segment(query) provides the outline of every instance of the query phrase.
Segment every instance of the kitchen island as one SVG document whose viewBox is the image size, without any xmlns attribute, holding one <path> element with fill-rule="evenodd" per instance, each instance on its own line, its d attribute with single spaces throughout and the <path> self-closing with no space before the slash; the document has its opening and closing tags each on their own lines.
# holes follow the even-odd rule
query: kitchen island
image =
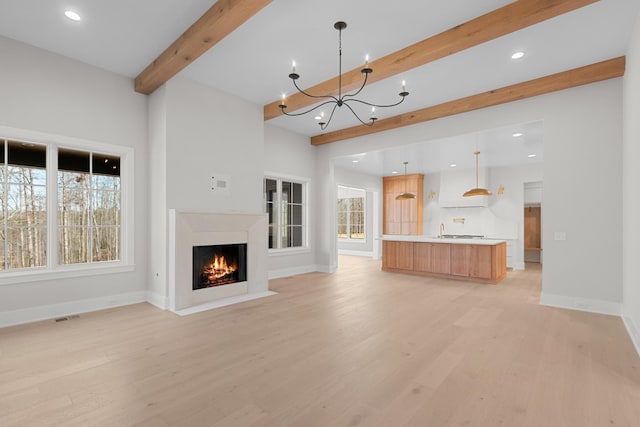
<svg viewBox="0 0 640 427">
<path fill-rule="evenodd" d="M 382 270 L 387 271 L 439 277 L 493 284 L 500 282 L 506 275 L 506 241 L 502 240 L 482 239 L 446 238 L 421 236 L 397 235 L 383 235 Z"/>
</svg>

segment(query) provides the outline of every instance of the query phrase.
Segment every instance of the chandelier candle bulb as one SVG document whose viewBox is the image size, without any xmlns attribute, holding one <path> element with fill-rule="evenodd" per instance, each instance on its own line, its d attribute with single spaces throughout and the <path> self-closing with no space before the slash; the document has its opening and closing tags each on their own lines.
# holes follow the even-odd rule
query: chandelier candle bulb
<svg viewBox="0 0 640 427">
<path fill-rule="evenodd" d="M 406 92 L 406 84 L 405 80 L 402 80 L 402 92 Z"/>
<path fill-rule="evenodd" d="M 292 62 L 292 73 L 296 73 L 296 63 L 294 59 Z"/>
</svg>

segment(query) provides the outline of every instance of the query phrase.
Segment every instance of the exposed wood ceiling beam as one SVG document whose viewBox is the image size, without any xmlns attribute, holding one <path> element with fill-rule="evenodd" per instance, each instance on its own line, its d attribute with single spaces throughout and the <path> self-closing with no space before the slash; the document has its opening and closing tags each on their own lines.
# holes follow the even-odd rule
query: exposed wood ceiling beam
<svg viewBox="0 0 640 427">
<path fill-rule="evenodd" d="M 600 0 L 519 0 L 462 24 L 409 46 L 370 63 L 370 67 L 375 71 L 367 77 L 370 83 L 382 80 L 505 35 L 596 2 Z M 287 97 L 287 111 L 292 112 L 316 103 L 318 101 L 297 93 Z M 304 90 L 314 94 L 337 94 L 338 76 Z M 361 84 L 362 75 L 359 68 L 344 73 L 342 78 L 344 91 L 348 91 L 357 87 Z M 264 106 L 264 121 L 283 115 L 278 107 L 282 100 L 277 100 Z"/>
<path fill-rule="evenodd" d="M 463 98 L 377 121 L 374 126 L 358 126 L 318 135 L 311 137 L 311 144 L 315 146 L 415 124 L 470 111 L 523 99 L 578 86 L 623 76 L 625 69 L 625 57 L 619 57 L 605 61 L 513 85 Z"/>
<path fill-rule="evenodd" d="M 135 80 L 135 91 L 147 95 L 152 93 L 166 82 L 258 12 L 273 0 L 219 0 L 159 56 L 138 75 Z"/>
</svg>

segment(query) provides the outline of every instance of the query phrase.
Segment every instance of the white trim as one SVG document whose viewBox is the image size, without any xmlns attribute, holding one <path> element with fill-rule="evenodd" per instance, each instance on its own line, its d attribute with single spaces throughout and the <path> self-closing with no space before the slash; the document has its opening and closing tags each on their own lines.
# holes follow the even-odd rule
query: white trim
<svg viewBox="0 0 640 427">
<path fill-rule="evenodd" d="M 168 297 L 164 295 L 152 291 L 146 290 L 146 301 L 150 304 L 160 309 L 165 310 L 168 308 Z"/>
<path fill-rule="evenodd" d="M 71 266 L 61 266 L 56 269 L 38 268 L 18 270 L 3 272 L 0 276 L 0 286 L 5 286 L 32 282 L 92 276 L 130 272 L 135 270 L 135 265 L 124 264 L 119 262 L 100 264 L 96 263 L 88 264 L 82 264 Z"/>
<path fill-rule="evenodd" d="M 284 181 L 302 185 L 303 190 L 302 201 L 302 245 L 289 248 L 284 248 L 278 247 L 272 248 L 268 248 L 269 253 L 276 253 L 283 250 L 310 250 L 309 243 L 309 191 L 311 179 L 307 178 L 265 171 L 262 181 L 263 183 L 263 211 L 266 215 L 266 203 L 264 183 L 266 179 L 275 180 L 277 183 L 277 197 L 274 203 L 274 218 L 273 231 L 276 238 L 275 244 L 280 247 L 281 241 L 280 239 L 282 214 L 281 212 L 282 202 L 282 182 Z M 288 253 L 283 254 L 288 256 Z"/>
<path fill-rule="evenodd" d="M 526 265 L 525 262 L 516 262 L 512 268 L 514 270 L 524 270 L 526 269 Z"/>
<path fill-rule="evenodd" d="M 317 265 L 308 265 L 306 266 L 300 266 L 282 269 L 274 270 L 270 270 L 268 273 L 268 280 L 299 275 L 308 273 L 312 272 L 316 272 L 320 271 Z"/>
<path fill-rule="evenodd" d="M 338 254 L 341 255 L 349 255 L 356 256 L 369 257 L 373 258 L 373 251 L 364 251 L 352 250 L 338 249 Z"/>
<path fill-rule="evenodd" d="M 211 302 L 175 311 L 179 316 L 183 316 L 197 313 L 213 309 L 227 306 L 260 298 L 276 295 L 278 293 L 271 291 L 264 292 L 258 293 L 240 295 Z"/>
<path fill-rule="evenodd" d="M 622 312 L 622 304 L 609 301 L 597 300 L 559 295 L 548 294 L 543 292 L 540 298 L 540 304 L 547 306 L 580 311 L 617 316 L 621 316 Z"/>
<path fill-rule="evenodd" d="M 59 317 L 85 313 L 110 308 L 140 303 L 147 302 L 145 291 L 137 291 L 128 293 L 81 300 L 49 305 L 40 306 L 4 312 L 0 312 L 0 327 L 4 327 L 22 324 L 51 319 Z"/>
<path fill-rule="evenodd" d="M 28 130 L 4 126 L 0 126 L 0 138 L 46 145 L 47 149 L 47 204 L 48 220 L 53 219 L 47 227 L 47 266 L 40 268 L 32 268 L 4 271 L 0 273 L 0 286 L 26 282 L 116 273 L 133 271 L 135 267 L 134 255 L 135 241 L 134 220 L 135 216 L 134 203 L 134 162 L 134 151 L 132 147 Z M 95 153 L 118 156 L 120 160 L 120 170 L 121 222 L 120 226 L 121 240 L 121 260 L 105 263 L 95 263 L 91 262 L 71 265 L 58 265 L 56 244 L 57 240 L 57 158 L 55 154 L 59 148 L 77 149 Z"/>
<path fill-rule="evenodd" d="M 284 248 L 276 249 L 274 248 L 268 249 L 268 256 L 285 256 L 302 254 L 307 253 L 311 253 L 311 249 L 308 247 L 292 247 L 290 248 Z"/>
<path fill-rule="evenodd" d="M 622 319 L 625 326 L 632 342 L 639 356 L 640 356 L 640 328 L 634 322 L 632 318 L 626 316 L 622 316 Z"/>
</svg>

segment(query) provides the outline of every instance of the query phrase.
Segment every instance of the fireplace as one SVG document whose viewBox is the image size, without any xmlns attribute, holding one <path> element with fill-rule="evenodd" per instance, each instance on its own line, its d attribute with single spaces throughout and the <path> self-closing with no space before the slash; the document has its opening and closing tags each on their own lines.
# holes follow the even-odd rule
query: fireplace
<svg viewBox="0 0 640 427">
<path fill-rule="evenodd" d="M 268 259 L 268 218 L 266 213 L 253 214 L 249 213 L 205 211 L 193 211 L 169 209 L 168 268 L 168 295 L 166 306 L 172 311 L 180 315 L 186 315 L 268 296 L 275 294 L 268 289 L 267 263 Z M 238 271 L 234 272 L 236 283 L 205 287 L 210 284 L 208 278 L 206 283 L 200 284 L 200 270 L 213 262 L 215 268 L 215 256 L 211 251 L 199 267 L 193 263 L 199 256 L 195 248 L 226 246 L 227 244 L 234 246 L 239 244 L 243 247 L 237 255 Z M 226 264 L 234 262 L 235 254 L 224 254 Z M 194 277 L 198 278 L 194 286 Z"/>
<path fill-rule="evenodd" d="M 247 264 L 246 260 L 247 244 L 243 243 L 240 244 L 227 244 L 200 246 L 193 246 L 193 270 L 192 289 L 195 290 L 226 285 L 239 282 L 243 282 L 247 280 Z"/>
</svg>

